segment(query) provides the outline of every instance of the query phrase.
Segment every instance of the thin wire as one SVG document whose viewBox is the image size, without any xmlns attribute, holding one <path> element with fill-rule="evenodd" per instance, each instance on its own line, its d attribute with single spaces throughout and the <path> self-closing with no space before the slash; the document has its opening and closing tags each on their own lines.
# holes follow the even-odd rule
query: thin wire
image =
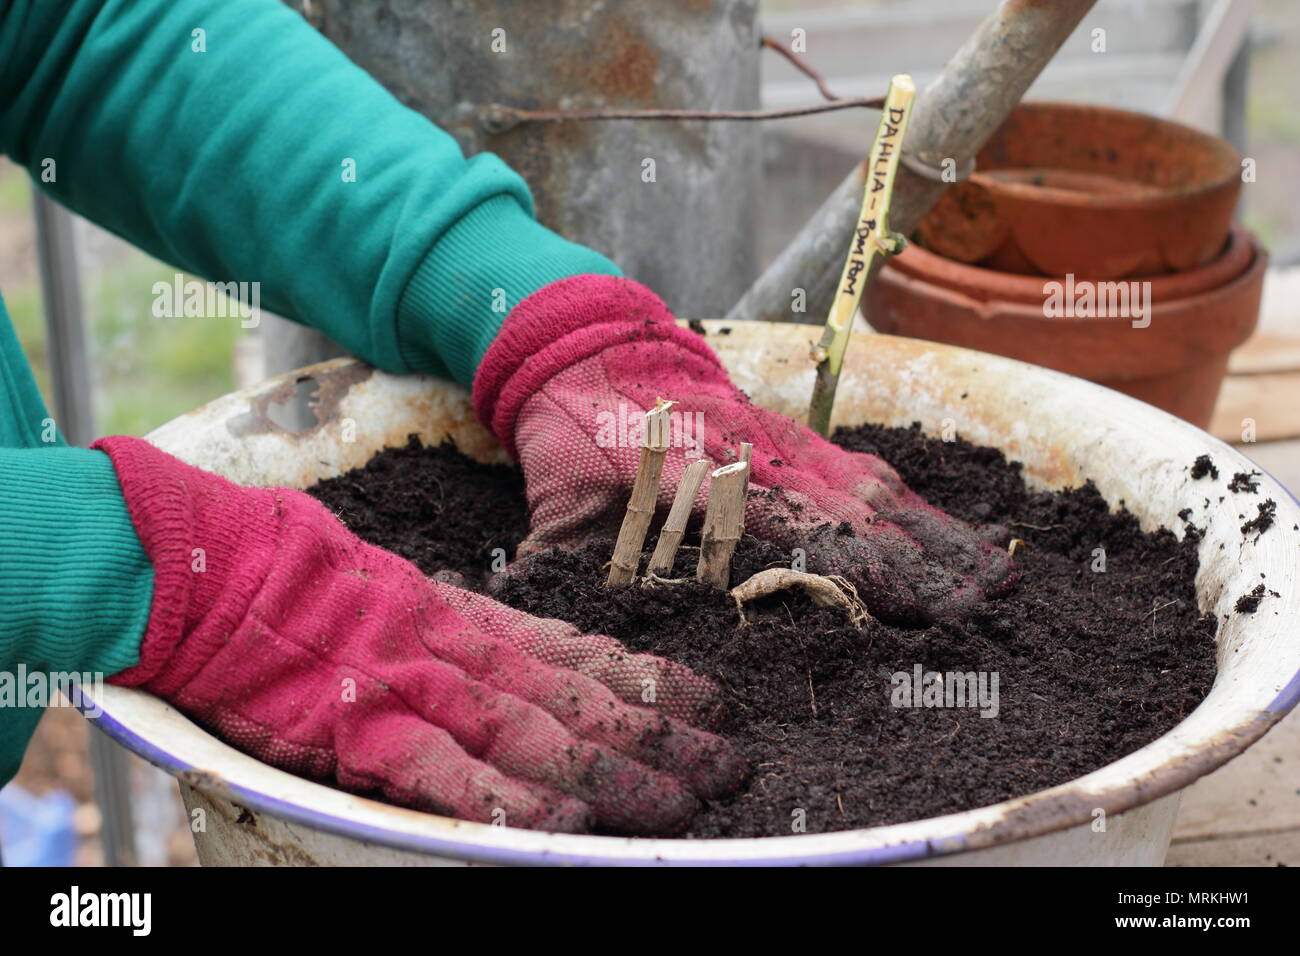
<svg viewBox="0 0 1300 956">
<path fill-rule="evenodd" d="M 830 91 L 820 73 L 792 50 L 787 48 L 769 35 L 764 35 L 760 42 L 761 46 L 777 52 L 799 70 L 814 81 L 821 95 L 828 101 L 836 101 L 841 99 Z"/>
<path fill-rule="evenodd" d="M 634 109 L 609 108 L 564 110 L 555 109 L 533 110 L 511 107 L 500 104 L 490 104 L 480 109 L 480 123 L 489 133 L 503 133 L 523 123 L 574 121 L 644 120 L 707 121 L 761 121 L 810 115 L 846 109 L 863 108 L 880 109 L 885 97 L 838 98 L 830 91 L 821 75 L 803 59 L 769 36 L 763 36 L 760 42 L 761 47 L 776 51 L 814 82 L 827 103 L 799 107 L 752 110 Z"/>
<path fill-rule="evenodd" d="M 492 104 L 483 109 L 482 122 L 493 132 L 503 132 L 523 123 L 539 122 L 624 120 L 733 121 L 758 121 L 816 114 L 852 108 L 867 108 L 878 109 L 884 104 L 881 97 L 839 99 L 811 106 L 775 109 L 727 111 L 666 109 L 635 110 L 629 109 L 527 110 Z"/>
</svg>

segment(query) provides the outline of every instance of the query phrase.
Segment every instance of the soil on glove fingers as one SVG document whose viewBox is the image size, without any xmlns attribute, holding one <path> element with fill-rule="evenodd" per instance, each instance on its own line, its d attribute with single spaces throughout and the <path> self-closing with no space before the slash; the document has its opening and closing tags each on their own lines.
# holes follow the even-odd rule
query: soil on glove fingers
<svg viewBox="0 0 1300 956">
<path fill-rule="evenodd" d="M 1025 543 L 1015 553 L 1022 577 L 1007 594 L 980 605 L 966 621 L 909 629 L 872 621 L 858 631 L 837 611 L 790 592 L 746 606 L 750 624 L 741 629 L 731 596 L 695 583 L 607 590 L 603 586 L 610 542 L 535 556 L 524 574 L 499 581 L 493 596 L 534 615 L 566 619 L 585 631 L 608 633 L 636 649 L 677 659 L 719 683 L 727 705 L 720 728 L 748 757 L 751 778 L 735 798 L 705 806 L 686 834 L 697 837 L 775 836 L 889 824 L 971 809 L 1062 783 L 1133 752 L 1172 728 L 1203 700 L 1215 678 L 1215 620 L 1197 611 L 1195 535 L 1181 542 L 1167 529 L 1143 534 L 1132 514 L 1111 510 L 1092 485 L 1057 493 L 1029 492 L 1019 468 L 993 449 L 926 438 L 919 430 L 865 426 L 836 433 L 839 444 L 888 459 L 910 486 L 937 506 L 969 521 L 1002 523 Z M 422 449 L 417 444 L 383 452 L 365 468 L 310 489 L 362 537 L 409 557 L 427 573 L 454 571 L 479 588 L 491 573 L 490 548 L 517 545 L 526 524 L 521 484 L 510 470 L 476 465 L 449 448 Z M 766 567 L 789 567 L 790 555 L 746 536 L 733 561 L 733 584 Z M 682 550 L 674 574 L 692 577 L 696 551 Z M 959 706 L 953 674 L 969 678 L 970 700 Z"/>
</svg>

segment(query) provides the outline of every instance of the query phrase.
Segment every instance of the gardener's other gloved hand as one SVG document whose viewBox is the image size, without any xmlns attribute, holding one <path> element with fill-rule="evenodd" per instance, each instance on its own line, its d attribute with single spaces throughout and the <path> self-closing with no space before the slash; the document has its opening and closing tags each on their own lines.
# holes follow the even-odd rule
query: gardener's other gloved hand
<svg viewBox="0 0 1300 956">
<path fill-rule="evenodd" d="M 876 616 L 897 622 L 921 622 L 956 616 L 1010 580 L 1013 570 L 1007 552 L 991 543 L 1000 532 L 972 527 L 932 507 L 905 486 L 891 466 L 875 456 L 845 451 L 782 415 L 755 407 L 732 383 L 703 337 L 677 326 L 668 308 L 645 287 L 624 278 L 588 275 L 553 282 L 516 305 L 482 361 L 473 386 L 477 416 L 522 464 L 533 523 L 520 555 L 553 546 L 576 547 L 593 534 L 617 528 L 625 508 L 640 455 L 636 442 L 611 442 L 609 422 L 623 411 L 653 409 L 657 398 L 675 400 L 682 416 L 703 413 L 702 455 L 721 465 L 734 460 L 734 448 L 746 440 L 754 445 L 745 531 L 787 549 L 804 548 L 810 571 L 847 576 Z M 665 461 L 659 504 L 669 505 L 689 456 L 683 442 L 674 442 Z"/>
<path fill-rule="evenodd" d="M 280 768 L 359 792 L 380 792 L 393 803 L 470 820 L 557 831 L 672 832 L 687 825 L 702 798 L 716 798 L 732 791 L 744 775 L 741 762 L 723 739 L 692 727 L 715 716 L 717 688 L 678 664 L 629 652 L 609 637 L 583 635 L 561 622 L 536 619 L 474 594 L 424 578 L 413 564 L 356 538 L 320 503 L 296 490 L 244 488 L 181 462 L 140 440 L 118 436 L 94 444 L 112 458 L 132 520 L 154 568 L 154 598 L 137 665 L 110 680 L 157 694 L 242 751 Z"/>
</svg>

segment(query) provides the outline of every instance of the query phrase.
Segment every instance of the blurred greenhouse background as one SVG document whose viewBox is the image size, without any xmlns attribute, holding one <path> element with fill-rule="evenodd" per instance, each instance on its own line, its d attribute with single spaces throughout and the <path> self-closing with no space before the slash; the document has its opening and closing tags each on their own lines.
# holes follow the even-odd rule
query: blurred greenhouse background
<svg viewBox="0 0 1300 956">
<path fill-rule="evenodd" d="M 238 321 L 224 318 L 156 318 L 152 313 L 154 282 L 172 283 L 177 270 L 151 258 L 101 230 L 81 222 L 78 232 L 78 247 L 94 380 L 96 427 L 100 434 L 124 433 L 138 435 L 233 388 L 234 381 L 232 358 L 241 330 Z M 5 159 L 0 166 L 0 288 L 19 336 L 49 405 L 50 387 L 31 212 L 31 194 L 26 173 Z"/>
</svg>

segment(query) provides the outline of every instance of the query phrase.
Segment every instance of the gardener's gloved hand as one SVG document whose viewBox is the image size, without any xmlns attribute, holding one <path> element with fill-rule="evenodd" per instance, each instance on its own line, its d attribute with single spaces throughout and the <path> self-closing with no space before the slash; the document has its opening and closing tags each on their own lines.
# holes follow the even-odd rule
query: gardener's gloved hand
<svg viewBox="0 0 1300 956">
<path fill-rule="evenodd" d="M 272 765 L 360 792 L 378 791 L 394 803 L 471 820 L 561 831 L 671 832 L 688 824 L 701 798 L 724 796 L 743 778 L 741 762 L 724 740 L 688 725 L 709 721 L 719 704 L 715 687 L 680 665 L 627 651 L 611 638 L 585 635 L 560 622 L 539 620 L 446 584 L 426 580 L 411 563 L 354 537 L 316 500 L 292 490 L 244 488 L 178 461 L 140 440 L 118 437 L 96 443 L 113 461 L 133 523 L 154 568 L 154 599 L 138 665 L 112 678 L 113 683 L 141 687 L 162 697 L 230 743 Z"/>
<path fill-rule="evenodd" d="M 888 464 L 874 456 L 847 452 L 785 417 L 756 407 L 733 384 L 701 336 L 677 326 L 667 307 L 650 291 L 633 281 L 605 276 L 579 276 L 550 284 L 517 305 L 482 361 L 473 386 L 476 412 L 524 469 L 532 521 L 531 534 L 519 550 L 522 555 L 554 545 L 575 547 L 596 531 L 607 533 L 621 521 L 639 458 L 636 442 L 610 441 L 621 404 L 634 413 L 652 408 L 657 398 L 676 400 L 681 414 L 703 413 L 702 455 L 721 465 L 735 459 L 733 449 L 745 440 L 754 444 L 745 531 L 788 549 L 804 548 L 810 571 L 847 576 L 876 615 L 896 622 L 927 621 L 956 615 L 1009 581 L 1013 569 L 1006 551 L 990 543 L 1000 532 L 976 529 L 933 508 L 906 487 Z M 684 442 L 674 442 L 666 458 L 659 504 L 669 506 L 688 457 Z"/>
</svg>

